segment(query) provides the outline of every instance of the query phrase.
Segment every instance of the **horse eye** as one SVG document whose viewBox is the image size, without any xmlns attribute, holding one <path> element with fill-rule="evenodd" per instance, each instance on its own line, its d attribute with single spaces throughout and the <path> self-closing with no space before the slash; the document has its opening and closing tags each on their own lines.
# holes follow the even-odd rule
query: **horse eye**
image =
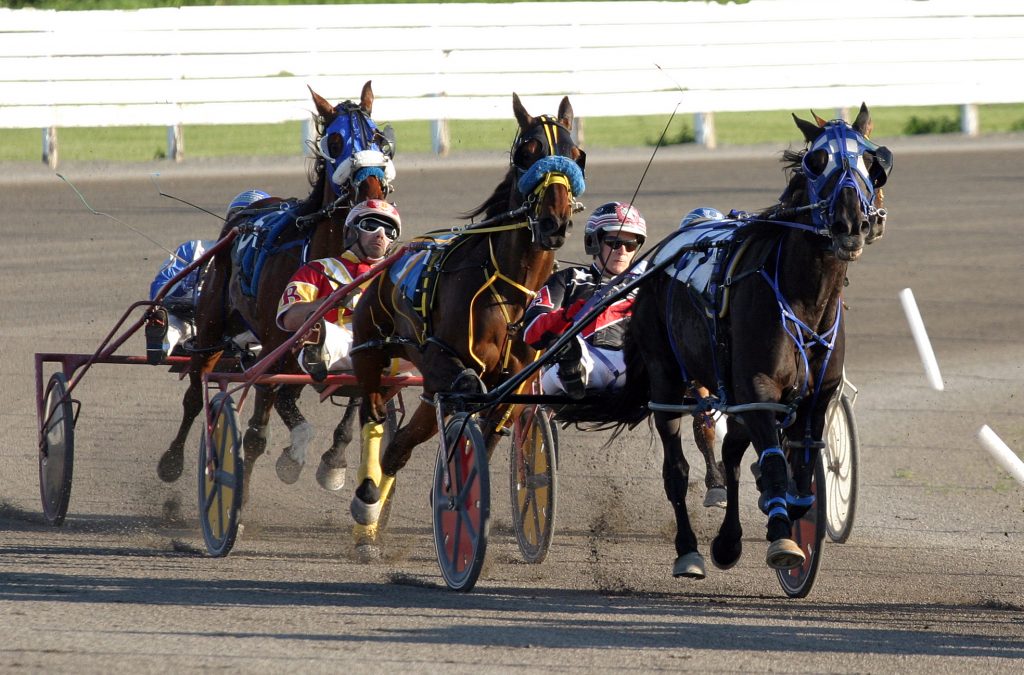
<svg viewBox="0 0 1024 675">
<path fill-rule="evenodd" d="M 538 154 L 539 142 L 535 139 L 530 139 L 522 143 L 516 151 L 513 157 L 513 164 L 518 168 L 524 170 L 528 169 L 539 159 Z"/>
<path fill-rule="evenodd" d="M 327 139 L 327 144 L 328 154 L 333 158 L 337 158 L 343 150 L 343 142 L 340 134 L 336 132 L 330 134 Z"/>
</svg>

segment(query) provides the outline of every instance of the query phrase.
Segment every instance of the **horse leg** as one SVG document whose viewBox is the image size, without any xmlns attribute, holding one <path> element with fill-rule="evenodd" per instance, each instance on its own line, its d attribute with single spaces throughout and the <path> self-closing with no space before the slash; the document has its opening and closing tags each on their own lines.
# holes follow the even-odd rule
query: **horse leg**
<svg viewBox="0 0 1024 675">
<path fill-rule="evenodd" d="M 722 456 L 725 467 L 724 471 L 726 483 L 727 501 L 725 517 L 717 535 L 712 542 L 711 551 L 713 564 L 720 569 L 728 569 L 734 566 L 742 554 L 742 530 L 739 514 L 739 466 L 743 455 L 749 444 L 749 439 L 744 436 L 738 423 L 730 420 L 728 430 L 722 444 Z"/>
<path fill-rule="evenodd" d="M 789 515 L 786 495 L 789 482 L 789 469 L 785 452 L 780 446 L 780 436 L 775 425 L 775 419 L 772 413 L 755 412 L 743 414 L 743 418 L 758 454 L 759 479 L 758 484 L 761 494 L 759 504 L 768 517 L 766 539 L 770 542 L 766 556 L 766 563 L 774 569 L 789 569 L 804 563 L 805 555 L 791 538 L 792 524 Z"/>
<path fill-rule="evenodd" d="M 275 465 L 276 472 L 280 480 L 287 484 L 293 484 L 298 480 L 306 459 L 307 450 L 315 435 L 315 430 L 312 424 L 306 420 L 297 406 L 297 402 L 302 390 L 302 385 L 287 385 L 280 388 L 274 407 L 289 430 L 291 444 L 283 450 Z"/>
<path fill-rule="evenodd" d="M 675 540 L 677 557 L 673 566 L 673 576 L 703 579 L 706 575 L 705 565 L 703 557 L 698 551 L 696 538 L 690 523 L 686 502 L 688 483 L 689 466 L 683 454 L 681 440 L 682 417 L 680 414 L 657 412 L 655 416 L 655 425 L 661 439 L 664 453 L 663 476 L 665 493 L 675 513 L 677 530 Z"/>
<path fill-rule="evenodd" d="M 242 501 L 244 506 L 248 501 L 250 483 L 255 461 L 265 452 L 269 437 L 269 424 L 270 414 L 276 398 L 276 388 L 257 385 L 254 400 L 254 409 L 243 438 L 244 457 L 243 462 L 243 478 Z"/>
<path fill-rule="evenodd" d="M 709 508 L 713 507 L 726 508 L 727 492 L 723 476 L 724 470 L 715 457 L 714 446 L 716 436 L 714 416 L 708 413 L 702 413 L 693 417 L 693 437 L 697 447 L 704 459 L 706 467 L 705 476 L 706 493 L 703 502 L 703 506 Z"/>
<path fill-rule="evenodd" d="M 162 481 L 170 483 L 175 481 L 182 475 L 184 460 L 184 446 L 195 419 L 203 410 L 202 373 L 211 371 L 221 353 L 217 353 L 208 358 L 198 356 L 194 356 L 192 360 L 189 377 L 189 386 L 182 399 L 183 416 L 177 434 L 159 460 L 157 470 L 157 474 Z"/>
<path fill-rule="evenodd" d="M 348 466 L 344 451 L 353 438 L 353 423 L 359 412 L 360 398 L 351 398 L 345 407 L 345 412 L 334 431 L 332 446 L 322 454 L 316 473 L 316 478 L 321 487 L 330 491 L 337 491 L 343 489 L 345 482 L 345 471 Z"/>
</svg>

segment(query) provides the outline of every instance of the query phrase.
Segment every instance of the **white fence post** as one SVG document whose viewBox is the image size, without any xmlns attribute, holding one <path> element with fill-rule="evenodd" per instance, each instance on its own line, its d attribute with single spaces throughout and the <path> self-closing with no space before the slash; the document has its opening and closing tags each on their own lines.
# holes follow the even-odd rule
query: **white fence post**
<svg viewBox="0 0 1024 675">
<path fill-rule="evenodd" d="M 977 104 L 963 104 L 960 111 L 961 125 L 961 129 L 962 133 L 968 136 L 975 137 L 979 135 L 979 121 L 978 108 Z"/>
<path fill-rule="evenodd" d="M 42 161 L 49 166 L 50 169 L 56 169 L 58 162 L 57 129 L 55 125 L 42 129 Z"/>
<path fill-rule="evenodd" d="M 705 112 L 705 113 L 694 113 L 695 142 L 703 146 L 708 149 L 715 149 L 717 146 L 717 141 L 714 122 L 714 113 Z"/>
<path fill-rule="evenodd" d="M 167 127 L 167 142 L 168 146 L 167 159 L 177 162 L 183 161 L 184 153 L 183 126 L 179 123 L 178 124 Z"/>
</svg>

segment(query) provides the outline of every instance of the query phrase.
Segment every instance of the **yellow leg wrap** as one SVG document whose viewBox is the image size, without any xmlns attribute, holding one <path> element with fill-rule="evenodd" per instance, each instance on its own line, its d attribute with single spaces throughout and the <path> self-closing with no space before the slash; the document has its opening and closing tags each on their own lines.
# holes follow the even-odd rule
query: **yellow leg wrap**
<svg viewBox="0 0 1024 675">
<path fill-rule="evenodd" d="M 376 486 L 380 486 L 382 473 L 380 463 L 381 443 L 385 427 L 380 423 L 370 422 L 362 426 L 361 433 L 361 460 L 357 476 L 357 485 L 361 484 L 366 478 L 370 478 Z"/>
<path fill-rule="evenodd" d="M 379 529 L 377 523 L 367 526 L 356 524 L 353 527 L 352 532 L 354 543 L 357 546 L 370 544 L 371 545 L 376 543 Z"/>
<path fill-rule="evenodd" d="M 383 505 L 390 496 L 390 493 L 395 481 L 395 477 L 384 474 L 381 474 L 382 478 L 379 484 L 380 494 L 380 501 Z"/>
</svg>

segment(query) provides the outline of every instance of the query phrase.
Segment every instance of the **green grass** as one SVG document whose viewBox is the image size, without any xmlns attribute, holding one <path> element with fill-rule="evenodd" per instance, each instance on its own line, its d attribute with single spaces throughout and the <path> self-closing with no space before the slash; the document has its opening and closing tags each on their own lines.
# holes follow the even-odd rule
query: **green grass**
<svg viewBox="0 0 1024 675">
<path fill-rule="evenodd" d="M 191 125 L 184 128 L 184 151 L 186 159 L 229 156 L 284 156 L 301 154 L 301 123 L 292 122 L 272 125 Z M 58 128 L 59 157 L 61 161 L 147 161 L 164 157 L 167 146 L 166 128 L 161 127 L 110 127 L 106 128 Z M 788 110 L 771 112 L 715 114 L 715 123 L 719 145 L 784 144 L 799 141 L 799 135 Z M 598 117 L 584 119 L 584 147 L 591 149 L 648 146 L 655 144 L 670 117 L 661 115 L 610 118 Z M 958 106 L 873 108 L 874 136 L 881 137 L 906 135 L 913 129 L 940 128 L 950 120 L 958 120 Z M 506 150 L 515 134 L 515 125 L 510 115 L 508 120 L 481 121 L 455 120 L 450 122 L 451 151 Z M 0 161 L 39 161 L 41 157 L 41 129 L 0 129 Z M 1001 133 L 1024 130 L 1024 104 L 980 106 L 979 116 L 981 133 Z M 432 151 L 429 121 L 395 122 L 399 153 L 428 153 Z M 692 132 L 692 115 L 676 115 L 666 135 L 667 142 L 672 143 Z M 817 110 L 826 119 L 835 115 L 834 110 Z M 811 115 L 808 111 L 793 111 L 805 119 Z"/>
</svg>

